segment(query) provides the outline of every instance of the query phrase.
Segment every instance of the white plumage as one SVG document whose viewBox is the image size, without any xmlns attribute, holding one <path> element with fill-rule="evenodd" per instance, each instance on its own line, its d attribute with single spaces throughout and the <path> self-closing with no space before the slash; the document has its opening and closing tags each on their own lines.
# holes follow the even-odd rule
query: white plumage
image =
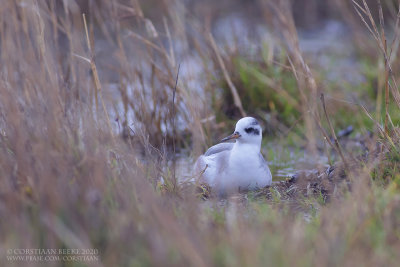
<svg viewBox="0 0 400 267">
<path fill-rule="evenodd" d="M 234 133 L 221 141 L 235 140 L 235 143 L 221 143 L 209 148 L 204 155 L 200 156 L 196 162 L 195 167 L 196 173 L 202 173 L 201 177 L 201 181 L 208 184 L 220 194 L 232 193 L 241 190 L 252 190 L 270 185 L 272 181 L 272 176 L 269 168 L 261 153 L 262 130 L 257 120 L 251 117 L 246 117 L 239 120 L 236 125 Z"/>
</svg>

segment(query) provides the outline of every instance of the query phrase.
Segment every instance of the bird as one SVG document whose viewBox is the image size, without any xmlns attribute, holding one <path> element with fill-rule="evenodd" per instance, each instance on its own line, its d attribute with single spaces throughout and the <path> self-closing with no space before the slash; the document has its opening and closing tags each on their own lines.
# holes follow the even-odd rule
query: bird
<svg viewBox="0 0 400 267">
<path fill-rule="evenodd" d="M 197 160 L 194 168 L 199 177 L 200 182 L 209 185 L 211 189 L 221 196 L 245 190 L 255 190 L 271 185 L 272 181 L 272 175 L 267 163 L 261 153 L 262 131 L 260 124 L 254 117 L 244 117 L 237 122 L 235 128 L 234 133 L 227 137 L 222 139 L 220 143 L 211 147 L 202 155 Z M 224 143 L 233 139 L 235 143 Z"/>
</svg>

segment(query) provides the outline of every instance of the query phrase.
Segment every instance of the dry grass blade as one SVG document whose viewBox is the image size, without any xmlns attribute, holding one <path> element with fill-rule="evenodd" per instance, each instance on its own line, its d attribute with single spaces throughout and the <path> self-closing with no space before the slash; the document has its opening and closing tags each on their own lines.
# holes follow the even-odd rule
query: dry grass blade
<svg viewBox="0 0 400 267">
<path fill-rule="evenodd" d="M 176 119 L 175 102 L 175 99 L 178 82 L 179 74 L 181 65 L 179 63 L 176 77 L 175 84 L 173 92 L 172 105 L 172 118 L 173 136 L 173 180 L 176 181 L 176 143 L 175 145 L 176 139 L 176 127 L 175 123 Z"/>
<path fill-rule="evenodd" d="M 77 57 L 77 58 L 81 59 L 86 62 L 90 64 L 91 64 L 91 60 L 87 58 L 74 53 L 73 52 L 73 56 Z"/>
<path fill-rule="evenodd" d="M 385 123 L 384 128 L 386 133 L 389 133 L 388 122 L 391 120 L 389 112 L 389 89 L 391 89 L 395 99 L 396 104 L 400 107 L 400 103 L 398 100 L 398 88 L 393 73 L 391 65 L 391 61 L 390 56 L 392 53 L 390 50 L 389 54 L 387 48 L 388 48 L 386 36 L 384 28 L 384 22 L 382 6 L 381 1 L 377 0 L 378 6 L 379 16 L 379 20 L 381 32 L 380 35 L 375 22 L 375 21 L 369 8 L 365 0 L 362 0 L 364 7 L 363 9 L 355 0 L 352 0 L 355 9 L 357 13 L 368 29 L 376 41 L 383 55 L 385 68 L 384 73 L 385 102 Z M 371 28 L 364 18 L 364 16 L 358 11 L 361 10 L 368 18 L 373 28 Z M 395 90 L 390 85 L 389 76 L 395 84 Z M 396 21 L 395 36 L 393 41 L 396 40 L 396 30 L 398 23 L 397 19 Z"/>
<path fill-rule="evenodd" d="M 293 73 L 296 79 L 297 85 L 300 95 L 300 105 L 303 114 L 307 132 L 306 134 L 308 142 L 308 147 L 315 156 L 317 149 L 316 150 L 315 122 L 311 115 L 317 112 L 315 99 L 317 99 L 317 91 L 318 91 L 315 79 L 303 56 L 302 52 L 299 45 L 298 33 L 295 24 L 291 7 L 290 1 L 284 0 L 280 0 L 278 1 L 268 1 L 267 3 L 277 21 L 279 26 L 279 30 L 282 34 L 284 43 L 288 52 L 287 56 L 292 67 Z M 302 73 L 306 75 L 297 75 Z"/>
<path fill-rule="evenodd" d="M 264 74 L 260 72 L 254 67 L 244 64 L 243 63 L 243 67 L 247 69 L 253 76 L 261 82 L 270 87 L 285 99 L 287 100 L 290 105 L 294 106 L 297 110 L 301 111 L 300 105 L 299 104 L 297 100 L 293 97 L 277 83 L 275 81 Z"/>
<path fill-rule="evenodd" d="M 175 54 L 174 52 L 172 39 L 169 27 L 166 18 L 163 18 L 163 22 L 166 33 L 168 40 L 170 48 L 169 54 L 171 55 L 169 56 L 172 66 L 176 66 Z"/>
<path fill-rule="evenodd" d="M 370 32 L 374 38 L 378 43 L 378 44 L 380 43 L 379 40 L 378 35 L 375 34 L 374 30 L 372 30 L 372 29 L 368 23 L 365 19 L 363 15 L 360 13 L 359 9 L 363 11 L 364 14 L 367 14 L 367 11 L 366 11 L 361 7 L 360 6 L 356 1 L 357 0 L 352 0 L 353 4 L 354 4 L 354 8 L 360 18 L 364 24 Z"/>
<path fill-rule="evenodd" d="M 160 46 L 145 38 L 134 32 L 129 32 L 127 35 L 135 38 L 139 40 L 145 44 L 159 52 L 159 53 L 165 57 L 167 61 L 172 65 L 170 66 L 175 66 L 175 60 L 173 52 L 171 52 L 171 55 L 168 55 L 168 53 L 165 49 L 164 47 L 160 47 Z"/>
<path fill-rule="evenodd" d="M 386 59 L 384 63 L 385 65 L 385 129 L 386 133 L 389 133 L 389 128 L 388 124 L 389 120 L 389 68 L 389 62 L 386 62 Z M 387 42 L 385 32 L 385 23 L 383 17 L 382 5 L 380 0 L 378 0 L 379 18 L 379 22 L 381 29 L 381 38 L 385 52 L 385 55 L 387 55 Z"/>
<path fill-rule="evenodd" d="M 382 126 L 375 120 L 365 107 L 366 106 L 360 105 L 365 113 L 374 123 L 376 127 L 382 136 L 384 136 L 390 143 L 394 148 L 395 146 L 395 145 L 392 139 Z"/>
<path fill-rule="evenodd" d="M 346 169 L 348 168 L 348 165 L 343 153 L 340 145 L 337 138 L 336 134 L 334 130 L 331 122 L 329 117 L 327 113 L 325 102 L 324 95 L 325 94 L 321 93 L 320 98 L 323 108 L 325 116 L 333 138 L 334 140 L 336 150 L 339 154 L 342 160 L 345 165 Z"/>
<path fill-rule="evenodd" d="M 385 81 L 384 79 L 385 86 L 384 84 L 385 90 L 385 130 L 387 134 L 389 131 L 388 124 L 390 115 L 389 114 L 389 63 L 386 58 L 385 60 L 384 58 L 385 74 Z M 383 44 L 384 50 L 384 54 L 387 55 L 387 42 L 385 33 L 384 24 L 383 12 L 381 2 L 382 1 L 378 0 L 379 19 L 381 31 L 381 37 L 380 37 Z"/>
<path fill-rule="evenodd" d="M 95 85 L 95 89 L 96 95 L 95 93 L 96 107 L 96 111 L 97 109 L 98 103 L 97 105 L 98 97 L 97 93 L 98 94 L 100 95 L 100 98 L 104 114 L 105 114 L 107 123 L 110 133 L 112 137 L 114 136 L 112 128 L 111 123 L 105 103 L 102 94 L 101 85 L 96 65 L 94 61 L 93 49 L 91 48 L 87 25 L 86 18 L 85 14 L 82 14 L 83 18 L 85 31 L 86 35 L 87 45 L 91 56 L 90 59 L 90 63 L 93 75 L 93 77 Z"/>
<path fill-rule="evenodd" d="M 220 54 L 219 50 L 211 33 L 210 32 L 208 36 L 212 47 L 217 57 L 218 62 L 223 73 L 225 79 L 228 84 L 229 87 L 233 96 L 235 106 L 238 108 L 242 116 L 243 117 L 247 116 L 243 108 L 242 103 L 237 90 L 231 79 L 225 66 L 225 64 Z"/>
<path fill-rule="evenodd" d="M 397 51 L 399 44 L 399 40 L 400 30 L 399 26 L 400 18 L 400 3 L 399 3 L 397 15 L 396 16 L 396 20 L 394 28 L 394 37 L 392 41 L 390 52 L 389 56 L 391 60 L 391 64 L 395 57 L 397 56 L 395 55 L 392 57 L 393 50 L 394 51 L 398 52 Z"/>
</svg>

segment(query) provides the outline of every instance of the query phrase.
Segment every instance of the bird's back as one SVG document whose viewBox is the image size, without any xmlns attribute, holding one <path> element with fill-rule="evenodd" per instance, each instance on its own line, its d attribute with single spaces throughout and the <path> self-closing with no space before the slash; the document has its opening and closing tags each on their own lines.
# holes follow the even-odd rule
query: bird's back
<svg viewBox="0 0 400 267">
<path fill-rule="evenodd" d="M 205 152 L 204 156 L 208 156 L 222 152 L 228 150 L 232 150 L 234 143 L 222 143 L 215 145 L 211 147 Z"/>
</svg>

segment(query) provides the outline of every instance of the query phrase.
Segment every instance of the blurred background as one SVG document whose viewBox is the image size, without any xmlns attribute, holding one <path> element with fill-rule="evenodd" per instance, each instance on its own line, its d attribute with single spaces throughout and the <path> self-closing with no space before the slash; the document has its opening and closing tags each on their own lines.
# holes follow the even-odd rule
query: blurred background
<svg viewBox="0 0 400 267">
<path fill-rule="evenodd" d="M 328 112 L 333 116 L 332 121 L 335 130 L 355 138 L 345 140 L 343 145 L 349 145 L 349 150 L 365 150 L 369 132 L 373 131 L 373 122 L 360 111 L 359 104 L 365 105 L 380 121 L 382 109 L 382 89 L 384 85 L 384 62 L 377 51 L 379 47 L 350 1 L 322 1 L 285 1 L 273 4 L 267 1 L 225 1 L 214 2 L 178 1 L 123 1 L 115 4 L 89 1 L 76 2 L 69 12 L 74 15 L 74 31 L 79 42 L 72 54 L 87 55 L 82 13 L 87 14 L 90 36 L 97 69 L 113 130 L 136 139 L 144 133 L 151 144 L 158 148 L 164 147 L 167 159 L 172 157 L 172 138 L 175 133 L 182 174 L 190 172 L 192 164 L 188 157 L 194 159 L 232 130 L 236 121 L 245 114 L 253 116 L 262 121 L 266 143 L 264 154 L 269 154 L 269 159 L 277 168 L 277 178 L 293 174 L 296 168 L 313 168 L 316 163 L 326 165 L 330 159 L 326 154 L 327 143 L 322 141 L 324 137 L 308 111 L 321 112 L 320 94 L 325 93 Z M 381 5 L 389 37 L 393 36 L 397 12 L 394 1 L 384 1 Z M 178 65 L 180 68 L 176 98 L 176 122 L 172 125 L 172 100 Z M 366 1 L 372 16 L 379 20 L 379 5 L 377 1 Z M 303 74 L 303 82 L 293 72 L 293 67 Z M 234 101 L 233 91 L 237 91 L 241 107 Z M 80 87 L 78 83 L 71 83 L 71 92 Z M 60 13 L 64 6 L 55 4 L 54 9 Z M 74 55 L 71 63 L 83 65 Z M 397 123 L 399 118 L 392 112 L 392 121 Z M 334 160 L 337 155 L 336 151 L 329 151 Z M 389 103 L 391 109 L 397 109 L 396 103 Z M 321 120 L 322 126 L 327 127 L 326 120 Z M 293 161 L 297 162 L 301 166 L 293 166 Z M 393 72 L 397 68 L 394 59 Z"/>
</svg>

